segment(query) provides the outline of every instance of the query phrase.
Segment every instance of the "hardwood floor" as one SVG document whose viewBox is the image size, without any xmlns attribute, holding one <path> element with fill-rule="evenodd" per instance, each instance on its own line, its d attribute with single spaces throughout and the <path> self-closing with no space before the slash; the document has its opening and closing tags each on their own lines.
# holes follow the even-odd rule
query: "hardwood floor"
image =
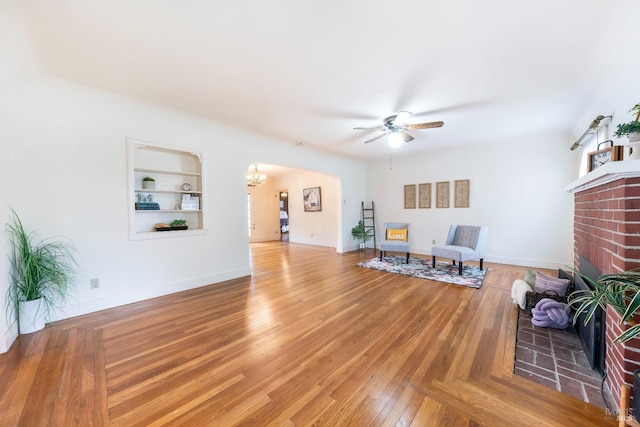
<svg viewBox="0 0 640 427">
<path fill-rule="evenodd" d="M 512 280 L 522 277 L 524 268 L 492 264 L 480 290 L 355 267 L 356 262 L 373 257 L 373 252 L 338 255 L 333 249 L 276 242 L 252 244 L 253 276 L 61 321 L 40 332 L 18 338 L 8 353 L 0 356 L 0 426 L 139 426 L 322 425 L 507 426 L 616 425 L 614 415 L 513 374 L 517 311 L 510 298 Z"/>
</svg>

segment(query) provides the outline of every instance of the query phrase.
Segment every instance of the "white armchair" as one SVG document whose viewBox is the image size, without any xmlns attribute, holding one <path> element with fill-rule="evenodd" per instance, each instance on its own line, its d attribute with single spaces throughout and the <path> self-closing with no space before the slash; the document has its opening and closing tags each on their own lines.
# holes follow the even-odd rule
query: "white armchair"
<svg viewBox="0 0 640 427">
<path fill-rule="evenodd" d="M 381 261 L 387 251 L 403 252 L 406 253 L 406 263 L 408 264 L 410 255 L 409 232 L 409 223 L 384 223 L 384 240 L 379 244 L 380 258 Z"/>
<path fill-rule="evenodd" d="M 433 246 L 431 251 L 432 259 L 432 266 L 435 267 L 436 257 L 452 259 L 454 266 L 457 260 L 459 264 L 459 274 L 462 274 L 463 266 L 463 261 L 478 260 L 481 271 L 483 268 L 483 264 L 488 228 L 483 226 L 451 225 L 445 245 L 439 246 Z"/>
</svg>

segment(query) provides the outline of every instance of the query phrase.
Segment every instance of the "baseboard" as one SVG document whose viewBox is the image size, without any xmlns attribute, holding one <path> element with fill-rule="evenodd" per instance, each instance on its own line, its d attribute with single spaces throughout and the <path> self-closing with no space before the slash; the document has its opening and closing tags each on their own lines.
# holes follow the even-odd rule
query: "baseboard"
<svg viewBox="0 0 640 427">
<path fill-rule="evenodd" d="M 336 247 L 335 243 L 329 242 L 325 242 L 316 240 L 298 239 L 291 239 L 290 237 L 290 243 L 295 243 L 308 245 L 315 246 L 320 246 L 325 247 L 336 248 Z"/>
<path fill-rule="evenodd" d="M 512 265 L 516 266 L 549 269 L 554 270 L 562 268 L 566 269 L 574 263 L 570 262 L 560 262 L 545 260 L 526 259 L 487 255 L 484 259 L 485 262 L 491 262 L 499 264 Z M 411 253 L 420 255 L 431 256 L 430 249 L 420 248 L 411 248 Z"/>
<path fill-rule="evenodd" d="M 55 313 L 52 320 L 61 320 L 95 312 L 145 300 L 188 290 L 221 282 L 251 275 L 251 268 L 244 268 L 236 270 L 193 278 L 179 282 L 163 284 L 131 292 L 114 295 L 94 300 L 71 303 L 66 306 L 61 310 Z"/>
<path fill-rule="evenodd" d="M 3 333 L 0 339 L 0 354 L 7 352 L 13 343 L 17 338 L 19 333 L 18 328 L 18 323 L 15 319 L 9 326 L 7 331 Z"/>
<path fill-rule="evenodd" d="M 560 262 L 544 260 L 522 259 L 516 258 L 488 256 L 485 259 L 486 262 L 492 262 L 500 264 L 511 265 L 525 267 L 529 267 L 546 269 L 555 270 L 562 268 L 563 269 L 568 269 L 574 263 L 570 262 Z"/>
</svg>

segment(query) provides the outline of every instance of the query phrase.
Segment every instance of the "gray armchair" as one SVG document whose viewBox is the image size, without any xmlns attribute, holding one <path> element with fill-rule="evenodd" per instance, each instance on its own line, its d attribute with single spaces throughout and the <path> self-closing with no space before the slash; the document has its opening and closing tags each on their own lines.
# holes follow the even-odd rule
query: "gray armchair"
<svg viewBox="0 0 640 427">
<path fill-rule="evenodd" d="M 409 232 L 409 223 L 384 223 L 384 240 L 379 244 L 380 258 L 381 261 L 387 251 L 402 252 L 406 253 L 406 263 L 408 264 L 410 255 Z"/>
<path fill-rule="evenodd" d="M 445 245 L 439 246 L 433 246 L 431 251 L 432 259 L 432 267 L 435 267 L 436 257 L 452 259 L 454 266 L 457 260 L 459 264 L 459 274 L 462 274 L 463 266 L 463 261 L 478 260 L 481 271 L 483 268 L 483 261 L 487 238 L 488 228 L 483 226 L 451 225 Z"/>
</svg>

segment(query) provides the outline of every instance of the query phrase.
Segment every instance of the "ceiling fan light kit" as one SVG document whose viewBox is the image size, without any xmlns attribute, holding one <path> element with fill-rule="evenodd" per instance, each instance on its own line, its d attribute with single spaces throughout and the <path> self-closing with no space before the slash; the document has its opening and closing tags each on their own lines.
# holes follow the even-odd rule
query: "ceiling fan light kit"
<svg viewBox="0 0 640 427">
<path fill-rule="evenodd" d="M 400 133 L 396 132 L 393 132 L 389 135 L 388 142 L 389 147 L 393 148 L 397 148 L 399 147 L 404 143 L 404 139 Z"/>
<path fill-rule="evenodd" d="M 406 131 L 442 127 L 445 123 L 440 121 L 412 124 L 407 123 L 409 119 L 413 114 L 407 111 L 400 111 L 399 113 L 387 117 L 383 119 L 383 126 L 369 127 L 355 127 L 356 130 L 378 131 L 383 133 L 367 140 L 363 143 L 371 143 L 389 134 L 388 145 L 393 148 L 398 148 L 404 143 L 412 142 L 415 138 Z"/>
</svg>

